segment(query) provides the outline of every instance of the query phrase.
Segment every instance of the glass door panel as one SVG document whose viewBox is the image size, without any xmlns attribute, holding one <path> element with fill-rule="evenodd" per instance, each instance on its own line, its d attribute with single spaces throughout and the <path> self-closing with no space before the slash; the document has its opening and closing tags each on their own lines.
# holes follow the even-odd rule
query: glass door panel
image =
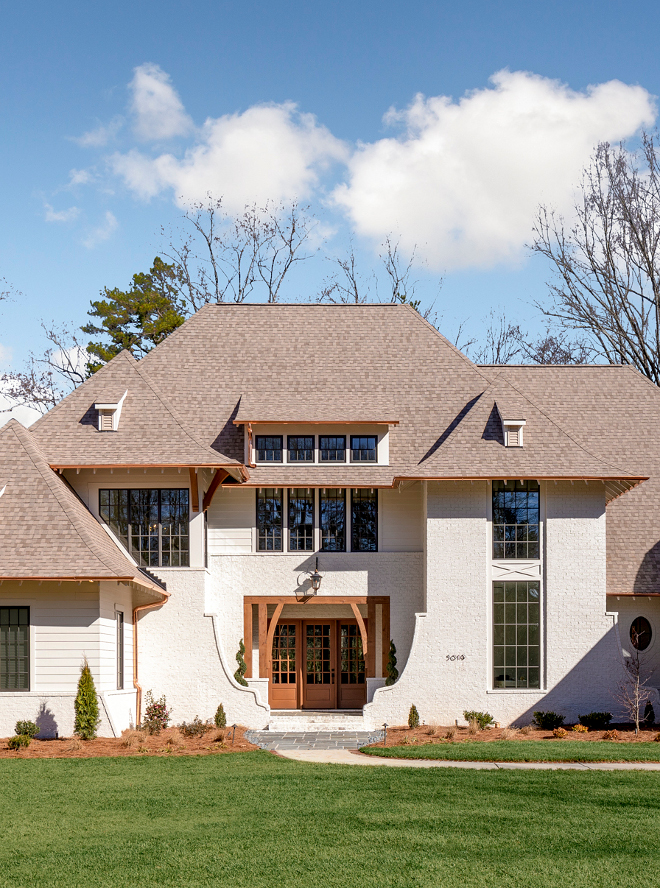
<svg viewBox="0 0 660 888">
<path fill-rule="evenodd" d="M 340 667 L 339 708 L 361 708 L 366 702 L 366 674 L 361 633 L 357 624 L 340 622 L 339 627 L 339 651 Z"/>
<path fill-rule="evenodd" d="M 304 623 L 305 660 L 304 669 L 304 696 L 303 703 L 305 708 L 335 708 L 336 702 L 335 665 L 334 621 L 321 623 Z"/>
<path fill-rule="evenodd" d="M 275 628 L 272 651 L 270 685 L 270 706 L 276 709 L 297 709 L 297 651 L 298 623 L 279 623 Z"/>
</svg>

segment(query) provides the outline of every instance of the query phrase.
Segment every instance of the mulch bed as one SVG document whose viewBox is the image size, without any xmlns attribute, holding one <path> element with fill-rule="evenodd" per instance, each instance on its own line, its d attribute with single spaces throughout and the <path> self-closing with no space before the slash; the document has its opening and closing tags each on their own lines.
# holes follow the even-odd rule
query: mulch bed
<svg viewBox="0 0 660 888">
<path fill-rule="evenodd" d="M 382 740 L 372 745 L 377 746 L 398 746 L 410 744 L 417 746 L 451 740 L 458 742 L 462 741 L 493 742 L 504 738 L 510 740 L 555 740 L 553 732 L 532 727 L 519 729 L 489 728 L 472 735 L 467 727 L 448 727 L 423 725 L 412 730 L 406 726 L 393 726 L 387 728 L 387 741 L 384 745 Z M 608 730 L 616 729 L 618 733 L 617 742 L 633 743 L 654 741 L 660 735 L 657 727 L 652 730 L 641 730 L 636 737 L 634 727 L 629 724 L 612 724 Z M 590 731 L 586 733 L 573 731 L 571 726 L 564 726 L 567 732 L 565 740 L 589 742 L 610 739 L 605 737 L 606 731 Z"/>
<path fill-rule="evenodd" d="M 177 728 L 170 728 L 152 736 L 139 731 L 124 731 L 121 738 L 99 738 L 89 741 L 82 741 L 76 738 L 45 740 L 32 739 L 29 747 L 11 751 L 7 746 L 8 738 L 0 739 L 0 758 L 84 758 L 145 755 L 150 756 L 175 756 L 221 754 L 254 750 L 259 748 L 245 739 L 245 728 L 237 726 L 234 740 L 232 744 L 233 729 L 213 729 L 201 737 L 185 738 Z"/>
</svg>

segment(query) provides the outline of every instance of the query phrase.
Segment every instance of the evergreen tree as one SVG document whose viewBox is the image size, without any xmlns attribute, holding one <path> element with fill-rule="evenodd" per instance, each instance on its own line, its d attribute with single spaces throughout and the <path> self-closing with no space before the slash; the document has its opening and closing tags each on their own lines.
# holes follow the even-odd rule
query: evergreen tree
<svg viewBox="0 0 660 888">
<path fill-rule="evenodd" d="M 393 641 L 390 641 L 389 654 L 386 669 L 386 680 L 385 684 L 388 686 L 392 685 L 397 681 L 399 674 L 397 667 L 396 647 Z"/>
<path fill-rule="evenodd" d="M 408 721 L 408 725 L 411 729 L 419 727 L 420 720 L 418 711 L 415 705 L 412 704 L 409 712 Z"/>
<path fill-rule="evenodd" d="M 75 714 L 74 733 L 84 740 L 94 739 L 100 721 L 98 700 L 92 675 L 86 657 L 81 670 L 76 699 L 74 704 Z"/>
<path fill-rule="evenodd" d="M 248 683 L 244 677 L 247 670 L 247 666 L 244 659 L 245 649 L 243 638 L 241 638 L 239 644 L 239 649 L 236 655 L 236 660 L 238 664 L 238 668 L 234 674 L 235 680 L 241 685 L 247 687 Z"/>
<path fill-rule="evenodd" d="M 216 727 L 221 728 L 226 728 L 226 716 L 223 705 L 224 704 L 220 703 L 216 711 L 214 719 Z"/>
</svg>

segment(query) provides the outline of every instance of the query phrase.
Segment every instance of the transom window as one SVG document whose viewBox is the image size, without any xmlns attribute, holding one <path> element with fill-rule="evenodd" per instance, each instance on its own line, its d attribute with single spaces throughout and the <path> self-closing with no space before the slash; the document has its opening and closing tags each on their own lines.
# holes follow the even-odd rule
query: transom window
<svg viewBox="0 0 660 888">
<path fill-rule="evenodd" d="M 289 452 L 288 457 L 289 462 L 314 462 L 314 435 L 290 435 L 287 439 L 287 444 Z"/>
<path fill-rule="evenodd" d="M 320 436 L 319 448 L 320 450 L 320 458 L 322 462 L 345 462 L 346 436 Z"/>
<path fill-rule="evenodd" d="M 351 462 L 377 462 L 377 436 L 351 436 Z"/>
<path fill-rule="evenodd" d="M 283 490 L 276 488 L 260 488 L 257 494 L 257 547 L 259 551 L 282 551 L 283 500 Z"/>
<path fill-rule="evenodd" d="M 320 527 L 321 531 L 321 550 L 330 552 L 337 551 L 346 551 L 346 498 L 344 489 L 321 489 L 319 500 Z"/>
<path fill-rule="evenodd" d="M 493 504 L 493 558 L 498 559 L 536 559 L 540 558 L 539 533 L 539 482 L 529 480 L 523 481 L 494 481 L 492 494 Z"/>
<path fill-rule="evenodd" d="M 256 435 L 256 460 L 262 462 L 282 462 L 283 438 L 281 435 Z"/>
<path fill-rule="evenodd" d="M 154 567 L 174 567 L 189 566 L 189 489 L 163 489 L 103 489 L 99 491 L 99 513 L 101 518 L 111 529 L 141 566 Z"/>
<path fill-rule="evenodd" d="M 288 513 L 289 533 L 289 551 L 313 551 L 314 517 L 314 495 L 312 490 L 308 488 L 291 488 L 288 494 L 289 509 Z"/>
<path fill-rule="evenodd" d="M 493 688 L 540 688 L 540 584 L 536 582 L 505 582 L 493 584 L 493 637 L 494 641 Z"/>
<path fill-rule="evenodd" d="M 30 684 L 30 662 L 29 641 L 30 607 L 8 607 L 2 606 L 0 610 L 0 691 L 12 691 L 29 690 Z"/>
<path fill-rule="evenodd" d="M 377 491 L 373 489 L 358 489 L 351 492 L 351 545 L 352 551 L 377 551 L 377 526 L 378 522 Z"/>
</svg>

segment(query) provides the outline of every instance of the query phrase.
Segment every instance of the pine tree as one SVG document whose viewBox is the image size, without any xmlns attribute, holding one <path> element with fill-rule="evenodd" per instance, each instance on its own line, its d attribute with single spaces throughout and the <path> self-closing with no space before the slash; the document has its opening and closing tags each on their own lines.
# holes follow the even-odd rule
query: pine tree
<svg viewBox="0 0 660 888">
<path fill-rule="evenodd" d="M 95 738 L 97 729 L 100 721 L 98 700 L 94 682 L 88 662 L 85 657 L 81 671 L 76 698 L 74 703 L 75 715 L 74 733 L 84 740 L 90 740 Z"/>
<path fill-rule="evenodd" d="M 236 655 L 236 660 L 238 664 L 238 668 L 234 674 L 235 680 L 241 685 L 247 687 L 248 683 L 244 677 L 247 670 L 247 666 L 244 659 L 245 649 L 243 638 L 241 638 L 239 644 L 239 649 Z"/>
<path fill-rule="evenodd" d="M 216 711 L 214 719 L 216 727 L 221 728 L 226 728 L 226 716 L 223 705 L 224 704 L 220 703 Z"/>
<path fill-rule="evenodd" d="M 390 640 L 389 654 L 386 669 L 386 680 L 385 684 L 388 686 L 392 685 L 397 681 L 399 674 L 396 664 L 397 664 L 396 649 L 394 642 Z"/>
<path fill-rule="evenodd" d="M 420 720 L 418 711 L 413 703 L 409 712 L 408 721 L 408 725 L 411 729 L 419 727 Z"/>
</svg>

